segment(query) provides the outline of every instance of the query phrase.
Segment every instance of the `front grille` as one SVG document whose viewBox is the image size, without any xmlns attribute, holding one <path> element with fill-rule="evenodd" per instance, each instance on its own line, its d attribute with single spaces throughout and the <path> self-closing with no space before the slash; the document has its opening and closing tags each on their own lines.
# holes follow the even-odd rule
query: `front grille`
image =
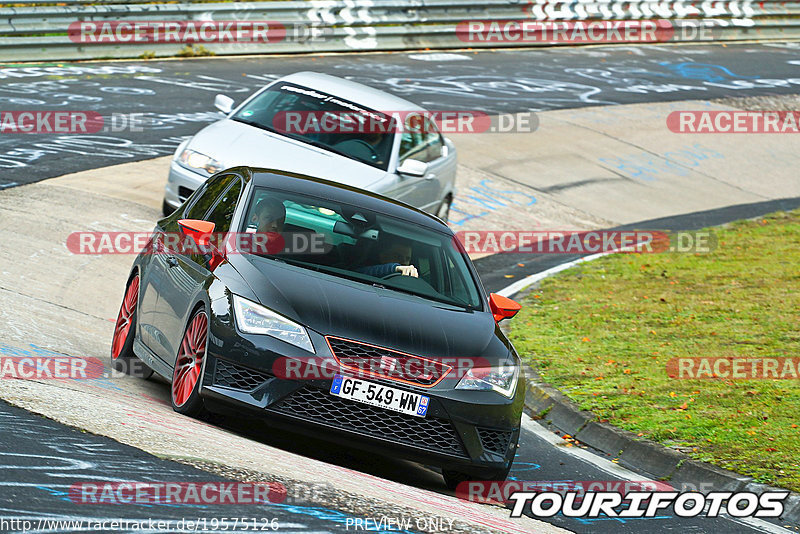
<svg viewBox="0 0 800 534">
<path fill-rule="evenodd" d="M 441 362 L 363 343 L 329 336 L 326 339 L 334 356 L 339 364 L 346 369 L 362 374 L 381 377 L 424 387 L 431 387 L 441 381 L 452 368 Z"/>
<path fill-rule="evenodd" d="M 493 452 L 503 455 L 505 455 L 511 440 L 512 432 L 502 431 L 478 427 L 478 432 L 484 449 Z"/>
<path fill-rule="evenodd" d="M 178 196 L 180 201 L 183 202 L 190 196 L 194 193 L 194 190 L 188 188 L 184 186 L 179 186 L 178 189 Z"/>
<path fill-rule="evenodd" d="M 466 457 L 463 447 L 455 429 L 449 421 L 432 418 L 422 418 L 399 413 L 336 397 L 321 389 L 304 386 L 276 405 L 271 410 L 294 417 L 364 434 L 370 437 L 383 439 L 432 451 Z"/>
<path fill-rule="evenodd" d="M 219 386 L 246 391 L 252 391 L 262 385 L 272 377 L 268 374 L 241 366 L 225 360 L 217 359 L 213 384 Z"/>
</svg>

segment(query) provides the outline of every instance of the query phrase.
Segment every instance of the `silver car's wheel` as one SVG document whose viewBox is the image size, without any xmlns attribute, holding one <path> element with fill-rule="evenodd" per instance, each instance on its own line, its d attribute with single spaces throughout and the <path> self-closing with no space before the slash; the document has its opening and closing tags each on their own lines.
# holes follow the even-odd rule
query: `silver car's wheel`
<svg viewBox="0 0 800 534">
<path fill-rule="evenodd" d="M 448 222 L 450 208 L 452 203 L 452 199 L 448 196 L 443 200 L 438 209 L 436 214 L 438 218 L 445 222 Z"/>
</svg>

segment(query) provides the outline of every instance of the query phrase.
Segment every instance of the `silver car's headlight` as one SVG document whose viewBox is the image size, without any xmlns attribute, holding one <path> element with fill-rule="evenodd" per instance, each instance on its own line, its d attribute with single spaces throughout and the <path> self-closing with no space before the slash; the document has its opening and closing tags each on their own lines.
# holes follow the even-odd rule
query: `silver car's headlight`
<svg viewBox="0 0 800 534">
<path fill-rule="evenodd" d="M 232 295 L 235 318 L 237 326 L 242 332 L 254 334 L 264 334 L 294 345 L 315 354 L 314 348 L 308 333 L 304 327 L 274 312 L 263 306 L 236 295 Z"/>
<path fill-rule="evenodd" d="M 468 370 L 460 380 L 455 389 L 459 390 L 492 390 L 497 392 L 508 398 L 512 397 L 516 388 L 519 375 L 520 367 L 511 363 L 495 367 L 477 367 Z"/>
<path fill-rule="evenodd" d="M 218 161 L 208 156 L 193 150 L 186 148 L 180 154 L 177 159 L 177 160 L 182 166 L 193 169 L 203 170 L 210 174 L 214 174 L 222 169 L 222 164 Z"/>
</svg>

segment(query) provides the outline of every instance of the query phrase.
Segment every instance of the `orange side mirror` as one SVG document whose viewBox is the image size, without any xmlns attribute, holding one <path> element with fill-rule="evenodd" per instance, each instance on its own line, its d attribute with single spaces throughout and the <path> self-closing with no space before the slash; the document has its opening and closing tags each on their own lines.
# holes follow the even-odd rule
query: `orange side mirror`
<svg viewBox="0 0 800 534">
<path fill-rule="evenodd" d="M 489 299 L 490 308 L 496 322 L 498 323 L 504 319 L 513 317 L 518 313 L 521 308 L 521 305 L 513 300 L 495 293 L 491 293 Z"/>
<path fill-rule="evenodd" d="M 184 234 L 192 236 L 199 245 L 206 246 L 209 244 L 211 234 L 215 228 L 215 224 L 209 221 L 190 219 L 182 219 L 178 221 L 179 227 Z"/>
<path fill-rule="evenodd" d="M 210 249 L 210 252 L 205 253 L 208 269 L 213 272 L 225 259 L 225 255 L 210 243 L 212 234 L 215 227 L 215 223 L 209 221 L 189 219 L 182 219 L 178 221 L 179 227 L 184 234 L 192 236 L 197 244 L 207 250 Z"/>
</svg>

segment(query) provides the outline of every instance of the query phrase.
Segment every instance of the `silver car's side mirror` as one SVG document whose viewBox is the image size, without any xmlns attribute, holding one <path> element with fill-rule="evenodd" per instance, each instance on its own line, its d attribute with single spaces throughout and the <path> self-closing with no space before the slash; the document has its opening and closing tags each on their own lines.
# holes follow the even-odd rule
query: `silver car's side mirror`
<svg viewBox="0 0 800 534">
<path fill-rule="evenodd" d="M 411 159 L 406 159 L 397 169 L 397 173 L 404 175 L 416 177 L 422 177 L 427 173 L 428 165 L 427 163 L 417 160 Z"/>
<path fill-rule="evenodd" d="M 234 103 L 233 99 L 225 95 L 217 94 L 215 98 L 214 105 L 218 110 L 227 115 L 232 111 Z"/>
</svg>

